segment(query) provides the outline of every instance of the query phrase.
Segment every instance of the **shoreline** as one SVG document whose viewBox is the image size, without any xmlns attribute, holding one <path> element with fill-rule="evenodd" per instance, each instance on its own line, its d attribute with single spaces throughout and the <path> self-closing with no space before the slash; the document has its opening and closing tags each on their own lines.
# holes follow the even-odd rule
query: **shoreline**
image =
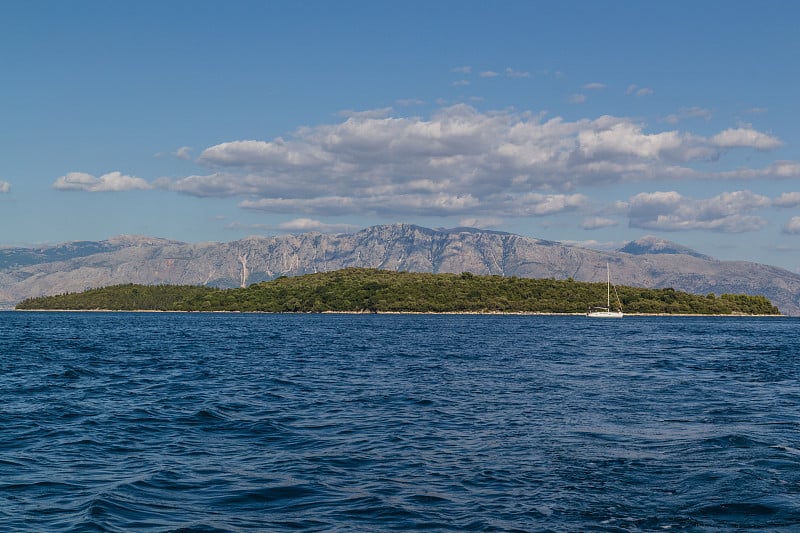
<svg viewBox="0 0 800 533">
<path fill-rule="evenodd" d="M 197 311 L 137 309 L 133 310 L 93 309 L 9 309 L 5 311 L 47 313 L 53 312 L 70 313 L 175 313 L 198 314 L 262 314 L 285 315 L 405 315 L 465 315 L 488 316 L 566 316 L 587 317 L 586 313 L 529 312 L 473 311 L 420 312 L 412 311 L 333 311 L 311 312 L 281 312 L 259 311 Z M 786 314 L 749 314 L 733 313 L 729 314 L 673 313 L 629 313 L 622 316 L 627 317 L 712 317 L 745 318 L 767 317 L 772 318 L 791 318 Z"/>
</svg>

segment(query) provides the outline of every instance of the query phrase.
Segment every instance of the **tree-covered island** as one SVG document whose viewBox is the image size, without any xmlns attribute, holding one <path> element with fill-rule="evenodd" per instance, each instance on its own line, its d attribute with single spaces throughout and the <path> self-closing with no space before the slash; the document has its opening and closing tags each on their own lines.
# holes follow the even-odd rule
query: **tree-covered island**
<svg viewBox="0 0 800 533">
<path fill-rule="evenodd" d="M 387 271 L 375 269 L 350 268 L 342 270 L 291 277 L 282 277 L 245 288 L 223 289 L 200 286 L 155 285 L 151 286 L 127 284 L 88 290 L 84 292 L 26 299 L 15 307 L 19 310 L 123 310 L 190 311 L 292 312 L 337 312 L 502 313 L 584 313 L 588 307 L 604 305 L 606 298 L 606 284 L 563 280 L 474 275 L 467 272 L 460 274 L 437 274 Z M 621 286 L 616 289 L 626 314 L 780 315 L 779 310 L 765 297 L 740 294 L 695 295 L 670 289 L 649 289 Z"/>
</svg>

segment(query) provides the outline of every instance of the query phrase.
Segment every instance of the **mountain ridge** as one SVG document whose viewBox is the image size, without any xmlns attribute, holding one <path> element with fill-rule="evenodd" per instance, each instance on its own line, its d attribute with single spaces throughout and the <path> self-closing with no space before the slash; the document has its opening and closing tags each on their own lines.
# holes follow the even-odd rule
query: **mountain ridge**
<svg viewBox="0 0 800 533">
<path fill-rule="evenodd" d="M 315 232 L 275 236 L 252 236 L 229 242 L 188 243 L 143 236 L 117 236 L 105 241 L 78 241 L 38 249 L 0 248 L 0 300 L 7 308 L 28 297 L 59 294 L 124 283 L 207 285 L 221 287 L 237 287 L 280 277 L 358 267 L 438 273 L 472 272 L 476 274 L 597 281 L 605 280 L 605 263 L 611 264 L 612 281 L 617 284 L 650 288 L 671 288 L 696 294 L 740 293 L 767 296 L 784 314 L 800 316 L 800 275 L 776 267 L 743 261 L 719 261 L 683 246 L 654 238 L 639 239 L 630 252 L 624 250 L 631 242 L 616 251 L 600 251 L 502 232 L 485 231 L 472 228 L 433 229 L 411 224 L 400 223 L 368 227 L 352 233 L 326 234 Z"/>
</svg>

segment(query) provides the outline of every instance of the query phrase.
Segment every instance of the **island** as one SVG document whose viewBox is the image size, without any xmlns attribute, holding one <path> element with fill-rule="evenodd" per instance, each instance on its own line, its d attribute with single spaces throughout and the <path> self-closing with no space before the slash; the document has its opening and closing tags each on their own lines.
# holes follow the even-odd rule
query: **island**
<svg viewBox="0 0 800 533">
<path fill-rule="evenodd" d="M 583 314 L 590 307 L 601 305 L 606 301 L 606 284 L 550 279 L 535 279 L 492 275 L 415 273 L 363 268 L 347 268 L 342 270 L 279 278 L 242 288 L 215 288 L 206 286 L 125 284 L 93 289 L 82 292 L 26 299 L 15 307 L 19 310 L 211 311 L 294 313 L 353 312 L 368 313 L 518 313 Z M 655 289 L 620 286 L 616 289 L 626 314 L 711 315 L 780 315 L 780 311 L 766 297 L 742 294 L 694 295 L 669 288 Z"/>
</svg>

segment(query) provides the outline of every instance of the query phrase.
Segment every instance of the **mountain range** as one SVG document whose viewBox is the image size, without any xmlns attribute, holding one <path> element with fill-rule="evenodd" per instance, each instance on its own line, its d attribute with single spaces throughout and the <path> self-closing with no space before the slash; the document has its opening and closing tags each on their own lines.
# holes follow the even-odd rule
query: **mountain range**
<svg viewBox="0 0 800 533">
<path fill-rule="evenodd" d="M 292 276 L 352 267 L 367 267 L 394 270 L 482 274 L 538 278 L 573 279 L 577 281 L 605 281 L 608 262 L 614 284 L 654 288 L 671 288 L 697 294 L 741 293 L 767 296 L 785 315 L 800 316 L 800 275 L 777 267 L 743 261 L 723 261 L 704 255 L 684 246 L 652 237 L 632 241 L 616 251 L 600 251 L 501 232 L 465 228 L 431 229 L 409 224 L 394 224 L 370 227 L 350 234 L 309 233 L 266 237 L 250 237 L 226 243 L 187 243 L 150 237 L 121 236 L 102 241 L 79 241 L 38 248 L 0 248 L 0 305 L 7 308 L 27 297 L 58 294 L 123 283 L 152 284 L 182 284 L 238 287 L 283 276 Z"/>
</svg>

